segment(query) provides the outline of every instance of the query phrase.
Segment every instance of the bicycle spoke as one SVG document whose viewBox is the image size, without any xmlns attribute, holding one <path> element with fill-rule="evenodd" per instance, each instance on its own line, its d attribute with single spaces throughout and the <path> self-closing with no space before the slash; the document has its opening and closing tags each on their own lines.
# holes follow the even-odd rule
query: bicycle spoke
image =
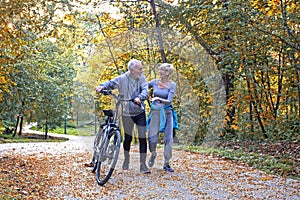
<svg viewBox="0 0 300 200">
<path fill-rule="evenodd" d="M 107 137 L 107 144 L 103 145 L 103 147 L 104 147 L 99 155 L 98 160 L 100 160 L 100 162 L 98 162 L 96 174 L 97 178 L 97 181 L 99 185 L 103 185 L 108 181 L 112 174 L 117 162 L 118 157 L 120 150 L 120 132 L 118 131 L 114 131 L 111 137 Z"/>
</svg>

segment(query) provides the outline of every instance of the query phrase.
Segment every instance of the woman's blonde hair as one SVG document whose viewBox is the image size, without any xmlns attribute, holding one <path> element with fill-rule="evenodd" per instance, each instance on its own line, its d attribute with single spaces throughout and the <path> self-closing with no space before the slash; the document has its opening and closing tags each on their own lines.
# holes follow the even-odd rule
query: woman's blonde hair
<svg viewBox="0 0 300 200">
<path fill-rule="evenodd" d="M 163 63 L 159 66 L 159 70 L 166 70 L 167 71 L 169 76 L 174 72 L 174 68 L 172 64 L 167 63 Z"/>
</svg>

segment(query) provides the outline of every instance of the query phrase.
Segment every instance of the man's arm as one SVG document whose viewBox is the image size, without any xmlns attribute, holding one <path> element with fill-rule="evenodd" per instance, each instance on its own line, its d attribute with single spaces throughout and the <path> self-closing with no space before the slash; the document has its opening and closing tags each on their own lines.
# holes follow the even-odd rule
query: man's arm
<svg viewBox="0 0 300 200">
<path fill-rule="evenodd" d="M 144 76 L 141 83 L 141 91 L 139 95 L 138 94 L 138 98 L 142 101 L 146 100 L 148 97 L 148 83 L 145 78 Z"/>
<path fill-rule="evenodd" d="M 101 84 L 96 88 L 96 92 L 100 92 L 102 89 L 111 90 L 116 89 L 118 85 L 120 80 L 120 76 L 117 77 L 111 80 L 105 82 Z"/>
</svg>

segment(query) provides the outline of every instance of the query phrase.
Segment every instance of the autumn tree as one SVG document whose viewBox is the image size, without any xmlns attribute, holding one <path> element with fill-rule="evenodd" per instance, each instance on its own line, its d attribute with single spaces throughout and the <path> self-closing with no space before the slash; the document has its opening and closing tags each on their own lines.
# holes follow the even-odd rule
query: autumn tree
<svg viewBox="0 0 300 200">
<path fill-rule="evenodd" d="M 147 7 L 146 3 L 154 3 L 157 13 L 162 19 L 161 26 L 193 37 L 215 61 L 222 75 L 226 93 L 227 109 L 225 132 L 220 132 L 220 136 L 225 137 L 271 138 L 278 139 L 278 130 L 283 130 L 294 134 L 298 131 L 297 125 L 299 102 L 299 51 L 298 38 L 299 28 L 296 24 L 299 20 L 297 14 L 299 7 L 295 1 L 276 1 L 265 3 L 258 1 L 245 2 L 237 0 L 233 1 L 180 1 L 176 4 L 164 1 L 120 1 L 119 7 L 126 17 L 131 27 L 155 26 L 154 17 L 151 13 L 151 8 Z M 291 119 L 290 116 L 297 116 L 294 120 L 286 120 L 282 124 L 282 118 Z M 145 18 L 147 15 L 149 24 L 142 20 L 138 24 L 138 20 Z M 194 83 L 202 80 L 193 79 Z"/>
<path fill-rule="evenodd" d="M 0 87 L 1 99 L 1 121 L 14 121 L 14 116 L 17 116 L 16 128 L 20 118 L 20 130 L 21 132 L 23 116 L 27 113 L 36 111 L 34 109 L 40 109 L 37 105 L 38 96 L 41 91 L 42 82 L 49 78 L 51 71 L 56 67 L 60 67 L 62 74 L 52 74 L 58 77 L 52 77 L 59 80 L 59 76 L 65 76 L 64 72 L 68 73 L 67 78 L 65 83 L 70 85 L 72 83 L 67 80 L 72 80 L 74 71 L 70 71 L 63 65 L 71 65 L 67 67 L 73 68 L 74 61 L 70 52 L 66 48 L 60 49 L 52 42 L 56 42 L 60 39 L 55 33 L 56 27 L 65 25 L 59 20 L 60 14 L 71 9 L 72 5 L 67 2 L 55 1 L 6 1 L 1 3 L 1 18 L 0 22 L 3 28 L 0 32 L 2 39 L 0 43 L 2 51 L 1 50 L 0 70 L 1 68 L 0 76 L 3 83 Z M 55 88 L 64 88 L 65 84 L 61 82 L 54 84 Z M 52 93 L 55 94 L 56 89 L 51 89 Z M 46 98 L 51 101 L 49 94 Z M 63 89 L 65 92 L 70 90 Z"/>
<path fill-rule="evenodd" d="M 240 134 L 247 137 L 262 138 L 270 137 L 276 139 L 280 139 L 280 130 L 295 134 L 299 129 L 294 127 L 299 119 L 297 103 L 298 99 L 299 71 L 298 72 L 299 61 L 299 56 L 298 41 L 294 38 L 298 38 L 299 31 L 297 26 L 295 26 L 295 22 L 300 20 L 295 14 L 299 8 L 298 3 L 291 1 L 276 1 L 265 3 L 258 1 L 245 2 L 239 1 L 206 1 L 199 3 L 195 1 L 181 1 L 175 9 L 171 10 L 172 14 L 166 13 L 165 18 L 169 17 L 168 24 L 187 34 L 191 34 L 207 51 L 211 56 L 215 58 L 220 70 L 223 74 L 227 97 L 227 108 L 230 114 L 226 118 L 229 126 L 233 131 L 227 132 L 224 136 L 229 134 L 238 137 L 235 132 L 240 129 Z M 291 114 L 297 117 L 292 120 L 287 120 Z M 293 100 L 293 104 L 286 103 L 286 99 Z M 281 123 L 283 118 L 285 118 L 285 123 Z M 253 133 L 248 136 L 247 133 Z"/>
</svg>

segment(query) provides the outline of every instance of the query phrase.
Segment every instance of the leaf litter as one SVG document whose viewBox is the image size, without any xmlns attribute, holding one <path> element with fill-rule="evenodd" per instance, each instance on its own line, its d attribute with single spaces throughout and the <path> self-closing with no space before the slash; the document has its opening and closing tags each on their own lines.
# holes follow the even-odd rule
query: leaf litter
<svg viewBox="0 0 300 200">
<path fill-rule="evenodd" d="M 151 174 L 144 175 L 139 172 L 139 158 L 138 145 L 132 145 L 131 153 L 130 170 L 122 170 L 123 150 L 121 151 L 117 166 L 110 180 L 103 186 L 97 185 L 94 174 L 84 164 L 89 162 L 91 158 L 91 150 L 78 139 L 60 143 L 44 143 L 0 144 L 0 179 L 1 183 L 0 190 L 0 199 L 56 199 L 79 200 L 114 199 L 203 199 L 300 199 L 300 181 L 273 175 L 267 174 L 259 170 L 217 157 L 177 150 L 173 150 L 172 166 L 176 171 L 172 173 L 163 171 L 163 149 L 159 148 L 157 158 L 154 166 L 151 170 Z"/>
</svg>

